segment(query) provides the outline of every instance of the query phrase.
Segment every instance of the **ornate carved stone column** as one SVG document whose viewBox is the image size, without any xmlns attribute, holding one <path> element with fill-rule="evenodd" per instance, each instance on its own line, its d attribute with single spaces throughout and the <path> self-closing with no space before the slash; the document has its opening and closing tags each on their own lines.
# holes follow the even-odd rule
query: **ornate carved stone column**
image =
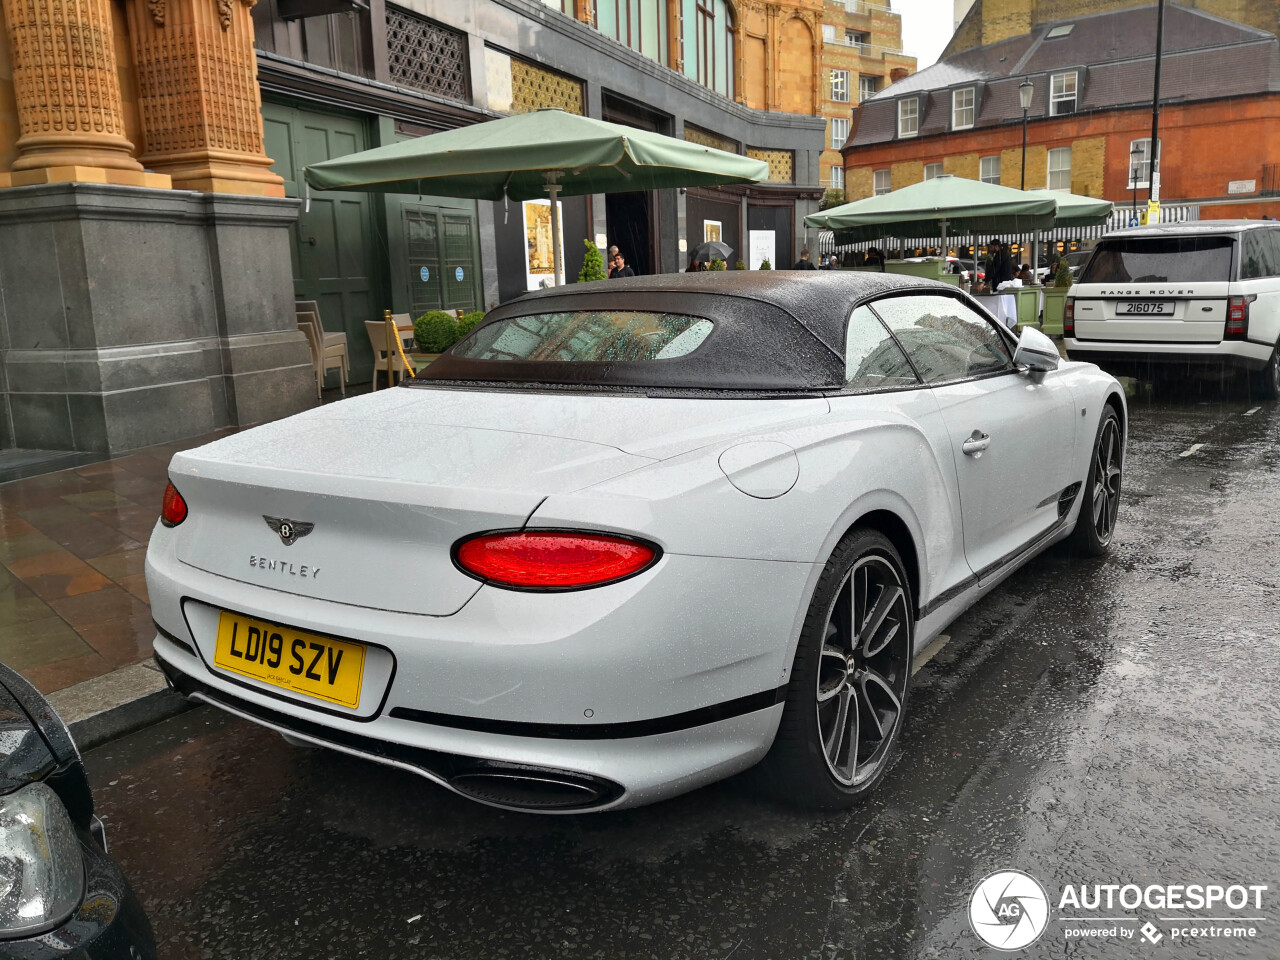
<svg viewBox="0 0 1280 960">
<path fill-rule="evenodd" d="M 144 140 L 141 160 L 148 168 L 170 175 L 175 187 L 210 192 L 284 197 L 283 179 L 270 171 L 271 160 L 265 153 L 250 10 L 255 0 L 126 0 L 139 92 L 139 107 Z"/>
<path fill-rule="evenodd" d="M 56 182 L 81 181 L 161 187 L 169 186 L 167 178 L 148 176 L 133 155 L 133 144 L 126 138 L 109 0 L 3 0 L 4 19 L 11 51 L 13 83 L 19 122 L 18 156 L 10 173 L 0 175 L 0 187 Z"/>
</svg>

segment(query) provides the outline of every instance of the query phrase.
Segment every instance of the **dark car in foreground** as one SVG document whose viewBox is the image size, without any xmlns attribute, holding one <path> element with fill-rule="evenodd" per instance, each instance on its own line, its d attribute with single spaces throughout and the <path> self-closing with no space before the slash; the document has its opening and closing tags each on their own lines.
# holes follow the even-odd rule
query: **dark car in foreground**
<svg viewBox="0 0 1280 960">
<path fill-rule="evenodd" d="M 157 956 L 150 924 L 118 866 L 108 857 L 105 830 L 96 816 L 84 765 L 65 724 L 45 698 L 20 675 L 0 663 L 0 957 L 16 960 L 149 960 Z"/>
</svg>

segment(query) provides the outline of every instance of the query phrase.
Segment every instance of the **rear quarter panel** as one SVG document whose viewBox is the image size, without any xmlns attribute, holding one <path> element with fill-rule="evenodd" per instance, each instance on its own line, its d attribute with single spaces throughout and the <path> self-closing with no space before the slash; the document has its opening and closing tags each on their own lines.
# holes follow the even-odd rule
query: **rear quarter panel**
<svg viewBox="0 0 1280 960">
<path fill-rule="evenodd" d="M 964 560 L 950 447 L 937 451 L 920 421 L 937 414 L 936 402 L 928 389 L 833 399 L 833 412 L 779 429 L 744 434 L 570 494 L 550 497 L 534 512 L 529 525 L 584 527 L 640 534 L 659 543 L 665 551 L 682 554 L 816 564 L 813 580 L 843 535 L 863 515 L 877 509 L 895 513 L 909 529 L 918 552 L 921 593 L 924 598 L 969 574 Z M 723 452 L 738 442 L 777 441 L 794 450 L 799 469 L 795 484 L 784 494 L 768 500 L 746 495 L 729 482 L 718 463 Z M 779 601 L 808 606 L 805 597 L 778 597 Z"/>
</svg>

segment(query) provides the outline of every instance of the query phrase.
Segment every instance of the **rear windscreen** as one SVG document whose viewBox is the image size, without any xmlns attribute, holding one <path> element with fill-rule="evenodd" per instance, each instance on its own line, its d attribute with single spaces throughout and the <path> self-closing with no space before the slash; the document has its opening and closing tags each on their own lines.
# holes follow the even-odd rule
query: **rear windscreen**
<svg viewBox="0 0 1280 960">
<path fill-rule="evenodd" d="M 1235 240 L 1230 237 L 1161 237 L 1157 238 L 1107 239 L 1100 242 L 1092 259 L 1084 269 L 1079 279 L 1080 283 L 1226 282 L 1231 280 L 1232 256 Z"/>
<path fill-rule="evenodd" d="M 683 357 L 697 349 L 712 331 L 714 324 L 707 319 L 653 312 L 617 310 L 560 312 L 517 317 L 497 321 L 479 328 L 452 349 L 453 356 L 474 360 L 602 362 L 610 363 L 656 361 Z"/>
</svg>

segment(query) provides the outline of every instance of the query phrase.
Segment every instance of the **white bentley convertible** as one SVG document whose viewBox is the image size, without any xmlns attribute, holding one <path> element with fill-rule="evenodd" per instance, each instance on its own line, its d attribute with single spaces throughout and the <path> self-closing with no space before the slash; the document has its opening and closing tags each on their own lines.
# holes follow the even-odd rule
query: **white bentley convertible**
<svg viewBox="0 0 1280 960">
<path fill-rule="evenodd" d="M 674 795 L 762 763 L 761 780 L 806 805 L 839 808 L 868 793 L 885 772 L 907 708 L 913 657 L 954 617 L 1046 546 L 1069 537 L 1084 555 L 1108 549 L 1118 508 L 1126 424 L 1124 391 L 1093 365 L 1063 362 L 1051 341 L 1032 329 L 1016 340 L 953 286 L 874 273 L 734 273 L 644 277 L 543 291 L 504 305 L 450 351 L 401 387 L 326 406 L 174 456 L 161 524 L 151 541 L 146 566 L 160 667 L 180 692 L 300 740 L 411 769 L 463 795 L 495 806 L 549 812 L 615 809 Z"/>
</svg>

